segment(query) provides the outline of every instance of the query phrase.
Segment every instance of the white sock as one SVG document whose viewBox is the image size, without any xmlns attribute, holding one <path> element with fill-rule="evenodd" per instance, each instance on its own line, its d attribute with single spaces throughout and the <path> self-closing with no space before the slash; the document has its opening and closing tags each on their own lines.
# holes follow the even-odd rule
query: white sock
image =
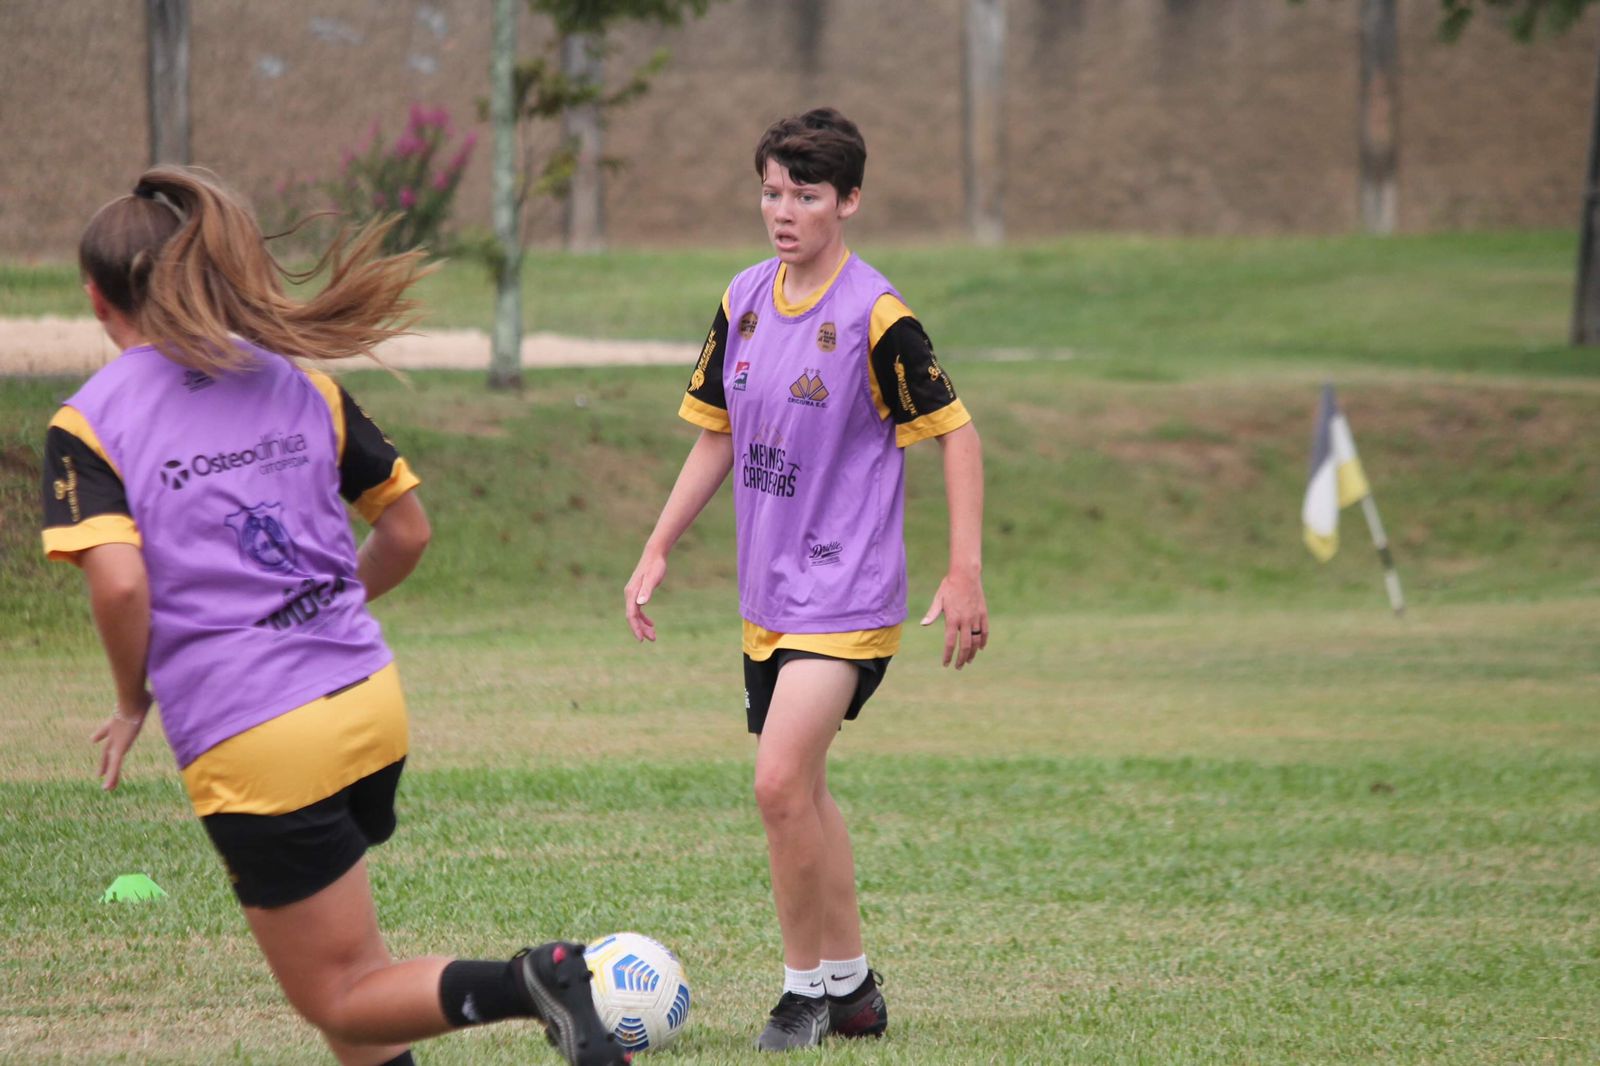
<svg viewBox="0 0 1600 1066">
<path fill-rule="evenodd" d="M 823 966 L 808 970 L 798 970 L 785 965 L 785 974 L 784 991 L 811 998 L 821 998 L 825 991 Z"/>
<path fill-rule="evenodd" d="M 865 954 L 854 959 L 841 961 L 821 959 L 821 967 L 824 973 L 825 988 L 828 995 L 836 997 L 846 996 L 856 991 L 866 980 L 869 972 Z"/>
</svg>

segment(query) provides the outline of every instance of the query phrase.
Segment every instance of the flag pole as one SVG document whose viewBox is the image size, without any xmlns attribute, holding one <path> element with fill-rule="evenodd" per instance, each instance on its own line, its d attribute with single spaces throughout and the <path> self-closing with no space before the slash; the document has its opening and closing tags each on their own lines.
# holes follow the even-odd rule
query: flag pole
<svg viewBox="0 0 1600 1066">
<path fill-rule="evenodd" d="M 1400 582 L 1388 541 L 1373 495 L 1369 490 L 1361 501 L 1364 514 L 1376 549 L 1383 566 L 1385 583 L 1392 609 L 1397 616 L 1403 615 L 1405 606 Z"/>
</svg>

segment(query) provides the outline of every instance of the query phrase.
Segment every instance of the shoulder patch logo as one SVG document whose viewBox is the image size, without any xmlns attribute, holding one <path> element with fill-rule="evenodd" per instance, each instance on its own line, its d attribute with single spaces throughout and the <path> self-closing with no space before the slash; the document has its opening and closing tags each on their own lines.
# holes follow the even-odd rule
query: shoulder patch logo
<svg viewBox="0 0 1600 1066">
<path fill-rule="evenodd" d="M 691 377 L 689 392 L 696 392 L 705 384 L 706 372 L 710 358 L 716 347 L 716 332 L 714 327 L 708 334 L 695 368 Z"/>
<path fill-rule="evenodd" d="M 836 325 L 831 322 L 825 322 L 819 327 L 816 342 L 818 348 L 825 353 L 832 353 L 837 347 L 837 332 Z"/>
<path fill-rule="evenodd" d="M 905 365 L 898 352 L 894 364 L 894 368 L 897 380 L 897 395 L 903 411 L 912 419 L 918 417 L 919 413 L 911 395 L 907 380 Z"/>
<path fill-rule="evenodd" d="M 82 520 L 78 492 L 78 480 L 74 459 L 70 456 L 63 456 L 62 462 L 66 475 L 65 479 L 55 479 L 52 485 L 56 501 L 64 501 L 68 503 L 72 522 L 75 524 Z"/>
<path fill-rule="evenodd" d="M 739 333 L 742 339 L 747 340 L 752 338 L 758 323 L 758 315 L 752 311 L 748 311 L 741 316 L 739 323 Z"/>
</svg>

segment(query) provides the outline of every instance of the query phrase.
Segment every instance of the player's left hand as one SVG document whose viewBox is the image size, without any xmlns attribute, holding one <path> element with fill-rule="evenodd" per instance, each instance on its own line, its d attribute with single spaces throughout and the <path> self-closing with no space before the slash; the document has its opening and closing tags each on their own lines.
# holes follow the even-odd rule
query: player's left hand
<svg viewBox="0 0 1600 1066">
<path fill-rule="evenodd" d="M 102 788 L 109 792 L 118 786 L 124 758 L 138 737 L 153 700 L 149 692 L 141 692 L 139 697 L 131 700 L 119 699 L 112 714 L 91 736 L 91 741 L 98 744 L 103 742 L 98 773 L 102 781 Z"/>
<path fill-rule="evenodd" d="M 942 580 L 929 608 L 920 624 L 927 627 L 943 613 L 945 620 L 945 638 L 942 663 L 948 667 L 953 661 L 957 670 L 973 660 L 978 651 L 986 647 L 989 635 L 989 621 L 981 580 L 977 575 L 952 571 Z"/>
</svg>

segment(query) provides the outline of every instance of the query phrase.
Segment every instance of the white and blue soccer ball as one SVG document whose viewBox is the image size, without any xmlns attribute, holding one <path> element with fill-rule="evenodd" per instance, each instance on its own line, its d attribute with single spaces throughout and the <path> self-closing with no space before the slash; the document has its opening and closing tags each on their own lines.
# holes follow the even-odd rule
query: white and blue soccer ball
<svg viewBox="0 0 1600 1066">
<path fill-rule="evenodd" d="M 619 932 L 586 946 L 584 958 L 593 976 L 591 988 L 595 1006 L 603 1024 L 611 1030 L 625 1050 L 634 1052 L 663 1047 L 674 1040 L 685 1024 L 690 1008 L 690 990 L 681 965 L 675 955 L 658 941 L 635 932 Z"/>
</svg>

